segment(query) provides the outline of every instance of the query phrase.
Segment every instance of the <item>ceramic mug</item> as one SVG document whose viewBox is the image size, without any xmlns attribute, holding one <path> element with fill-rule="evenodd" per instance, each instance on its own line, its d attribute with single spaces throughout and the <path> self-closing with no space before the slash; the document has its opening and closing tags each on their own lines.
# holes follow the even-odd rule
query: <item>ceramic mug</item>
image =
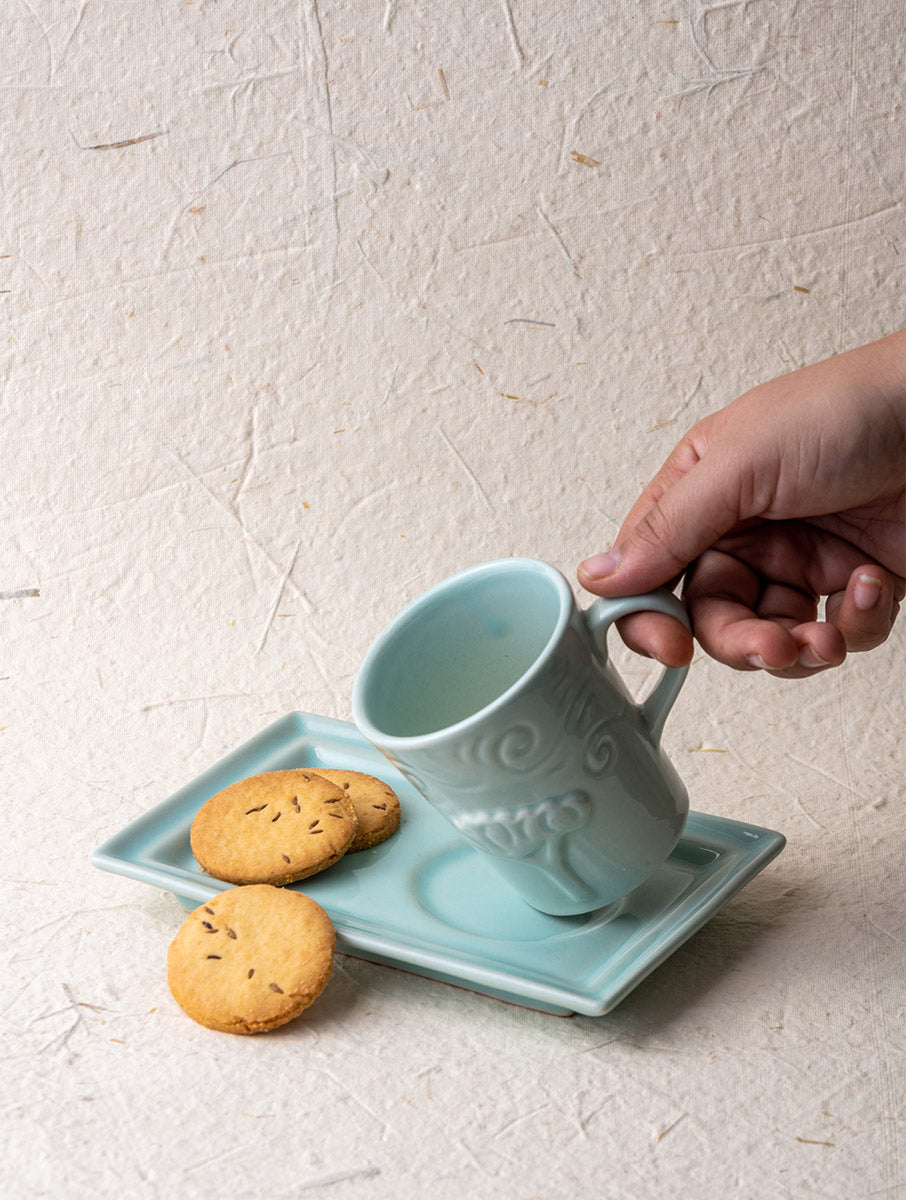
<svg viewBox="0 0 906 1200">
<path fill-rule="evenodd" d="M 664 669 L 646 701 L 637 704 L 608 660 L 605 635 L 612 622 L 634 611 L 659 611 L 689 623 L 683 604 L 669 592 L 595 601 L 585 613 L 579 610 L 567 580 L 553 567 L 532 559 L 507 558 L 468 568 L 433 587 L 402 611 L 370 648 L 355 681 L 351 706 L 357 727 L 470 843 L 485 855 L 530 905 L 550 915 L 580 915 L 609 904 L 636 888 L 666 860 L 681 835 L 688 810 L 687 791 L 660 746 L 662 728 L 689 668 Z"/>
</svg>

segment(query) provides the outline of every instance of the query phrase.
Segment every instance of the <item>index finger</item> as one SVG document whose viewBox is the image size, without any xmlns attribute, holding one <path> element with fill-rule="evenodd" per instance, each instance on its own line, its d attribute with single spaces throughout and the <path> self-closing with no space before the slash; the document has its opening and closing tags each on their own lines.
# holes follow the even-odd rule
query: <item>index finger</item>
<svg viewBox="0 0 906 1200">
<path fill-rule="evenodd" d="M 676 445 L 657 472 L 643 489 L 624 519 L 618 532 L 617 543 L 621 542 L 663 498 L 667 491 L 674 486 L 690 471 L 698 464 L 703 456 L 704 448 L 697 445 L 693 437 L 698 427 L 696 426 Z"/>
<path fill-rule="evenodd" d="M 598 595 L 616 597 L 647 592 L 677 576 L 708 547 L 740 523 L 740 477 L 745 474 L 734 443 L 710 445 L 713 419 L 707 418 L 682 439 L 651 482 L 643 490 L 622 524 L 614 550 L 585 559 L 578 568 L 579 580 L 586 589 Z"/>
</svg>

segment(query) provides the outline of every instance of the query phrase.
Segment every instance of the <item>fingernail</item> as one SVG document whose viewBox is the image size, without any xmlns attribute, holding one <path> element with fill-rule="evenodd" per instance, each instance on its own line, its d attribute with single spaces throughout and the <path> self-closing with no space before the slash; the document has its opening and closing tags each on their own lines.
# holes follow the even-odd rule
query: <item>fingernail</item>
<svg viewBox="0 0 906 1200">
<path fill-rule="evenodd" d="M 770 669 L 764 659 L 759 655 L 751 655 L 747 657 L 747 662 L 754 668 L 762 670 L 768 670 Z"/>
<path fill-rule="evenodd" d="M 811 645 L 807 644 L 801 648 L 798 658 L 798 664 L 806 669 L 813 670 L 828 666 L 830 662 L 822 659 Z"/>
<path fill-rule="evenodd" d="M 877 578 L 860 572 L 857 576 L 853 591 L 853 600 L 856 608 L 862 611 L 867 611 L 873 608 L 878 602 L 882 587 L 882 581 Z"/>
<path fill-rule="evenodd" d="M 621 563 L 621 554 L 617 548 L 591 557 L 582 562 L 581 567 L 582 572 L 590 579 L 597 580 L 603 579 L 615 573 Z"/>
</svg>

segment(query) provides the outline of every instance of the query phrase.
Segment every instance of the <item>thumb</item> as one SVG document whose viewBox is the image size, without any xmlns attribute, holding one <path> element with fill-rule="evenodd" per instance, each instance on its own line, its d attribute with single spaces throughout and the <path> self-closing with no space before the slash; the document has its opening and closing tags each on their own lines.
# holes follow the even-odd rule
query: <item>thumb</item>
<svg viewBox="0 0 906 1200">
<path fill-rule="evenodd" d="M 615 547 L 606 552 L 592 556 L 579 565 L 578 574 L 581 585 L 593 593 L 614 597 L 648 592 L 673 580 L 707 549 L 739 523 L 741 517 L 737 474 L 717 451 L 713 451 L 674 481 L 638 519 L 622 528 Z"/>
</svg>

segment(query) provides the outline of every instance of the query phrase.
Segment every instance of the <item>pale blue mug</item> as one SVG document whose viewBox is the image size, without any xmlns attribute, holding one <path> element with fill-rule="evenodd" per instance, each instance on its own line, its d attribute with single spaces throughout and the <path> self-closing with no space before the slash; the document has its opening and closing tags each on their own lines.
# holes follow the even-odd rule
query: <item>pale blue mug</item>
<svg viewBox="0 0 906 1200">
<path fill-rule="evenodd" d="M 579 610 L 568 582 L 554 567 L 532 559 L 508 558 L 471 567 L 434 586 L 402 611 L 370 648 L 355 681 L 352 700 L 354 719 L 359 729 L 533 907 L 551 915 L 574 915 L 602 908 L 633 890 L 666 861 L 682 833 L 688 809 L 687 791 L 660 746 L 662 728 L 689 668 L 665 668 L 645 702 L 636 704 L 607 658 L 606 633 L 613 621 L 636 611 L 659 611 L 689 624 L 683 604 L 667 591 L 613 600 L 597 599 L 585 613 Z"/>
</svg>

